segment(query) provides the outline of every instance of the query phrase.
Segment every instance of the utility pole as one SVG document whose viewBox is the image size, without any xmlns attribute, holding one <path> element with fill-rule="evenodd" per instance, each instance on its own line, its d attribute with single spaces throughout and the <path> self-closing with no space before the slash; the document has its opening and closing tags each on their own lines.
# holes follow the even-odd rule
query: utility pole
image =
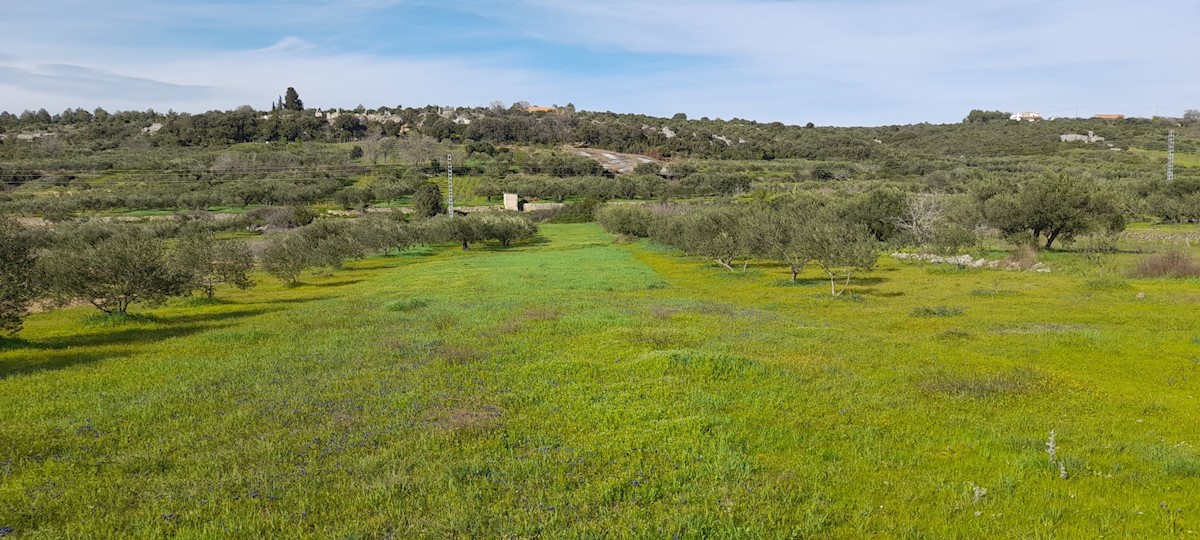
<svg viewBox="0 0 1200 540">
<path fill-rule="evenodd" d="M 1175 150 L 1175 142 L 1176 134 L 1173 130 L 1169 131 L 1168 142 L 1167 178 L 1168 183 L 1173 182 L 1174 174 Z"/>
<path fill-rule="evenodd" d="M 447 168 L 448 190 L 448 203 L 447 210 L 449 218 L 453 218 L 455 214 L 454 209 L 454 198 L 453 173 L 452 154 L 447 154 Z"/>
</svg>

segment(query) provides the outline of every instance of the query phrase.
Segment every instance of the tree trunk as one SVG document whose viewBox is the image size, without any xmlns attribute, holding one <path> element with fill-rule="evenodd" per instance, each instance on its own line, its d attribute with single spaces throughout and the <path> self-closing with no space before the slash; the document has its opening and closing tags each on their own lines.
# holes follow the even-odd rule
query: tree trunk
<svg viewBox="0 0 1200 540">
<path fill-rule="evenodd" d="M 1053 243 L 1061 233 L 1062 229 L 1063 228 L 1059 228 L 1048 234 L 1047 239 L 1045 246 L 1046 249 L 1049 250 L 1051 249 Z"/>
<path fill-rule="evenodd" d="M 797 280 L 798 274 L 799 272 L 794 265 L 790 267 L 791 275 L 791 282 L 796 282 Z"/>
<path fill-rule="evenodd" d="M 727 262 L 723 259 L 718 258 L 716 261 L 717 264 L 727 269 L 732 272 L 734 272 L 735 271 L 733 267 Z"/>
</svg>

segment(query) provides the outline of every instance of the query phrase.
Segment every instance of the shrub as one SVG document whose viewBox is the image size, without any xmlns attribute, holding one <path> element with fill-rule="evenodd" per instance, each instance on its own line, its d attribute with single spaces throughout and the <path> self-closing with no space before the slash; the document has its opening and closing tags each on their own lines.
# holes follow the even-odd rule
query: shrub
<svg viewBox="0 0 1200 540">
<path fill-rule="evenodd" d="M 637 237 L 648 237 L 650 228 L 654 218 L 653 212 L 644 206 L 637 204 L 622 204 L 618 205 L 608 204 L 600 208 L 596 213 L 597 222 L 605 229 L 611 233 Z"/>
<path fill-rule="evenodd" d="M 1140 261 L 1133 273 L 1133 277 L 1145 278 L 1158 277 L 1183 278 L 1200 277 L 1200 266 L 1193 259 L 1182 253 L 1174 251 L 1148 257 Z"/>
<path fill-rule="evenodd" d="M 596 214 L 603 203 L 600 199 L 588 198 L 581 201 L 569 204 L 565 207 L 556 211 L 544 221 L 548 223 L 588 223 L 596 220 Z"/>
</svg>

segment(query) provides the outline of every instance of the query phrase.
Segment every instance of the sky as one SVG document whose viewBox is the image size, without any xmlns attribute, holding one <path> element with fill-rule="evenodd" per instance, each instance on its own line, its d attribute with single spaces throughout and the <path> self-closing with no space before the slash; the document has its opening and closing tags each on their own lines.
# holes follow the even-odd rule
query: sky
<svg viewBox="0 0 1200 540">
<path fill-rule="evenodd" d="M 197 112 L 250 106 L 265 110 L 291 85 L 309 107 L 327 108 L 442 105 L 471 106 L 527 101 L 536 105 L 574 105 L 583 110 L 783 122 L 791 124 L 874 125 L 959 122 L 971 109 L 1039 112 L 1047 116 L 1089 116 L 1099 113 L 1177 116 L 1200 105 L 1199 33 L 1200 3 L 1195 0 L 899 0 L 460 0 L 0 0 L 0 110 L 94 108 Z"/>
</svg>

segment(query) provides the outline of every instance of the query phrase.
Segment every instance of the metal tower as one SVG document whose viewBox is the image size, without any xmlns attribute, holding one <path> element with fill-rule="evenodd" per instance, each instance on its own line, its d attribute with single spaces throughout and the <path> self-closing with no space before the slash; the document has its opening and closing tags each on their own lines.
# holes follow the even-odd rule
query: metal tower
<svg viewBox="0 0 1200 540">
<path fill-rule="evenodd" d="M 452 154 L 447 154 L 447 168 L 448 190 L 448 205 L 447 207 L 448 217 L 453 218 L 454 216 L 454 192 L 453 175 Z"/>
<path fill-rule="evenodd" d="M 1173 130 L 1169 132 L 1168 143 L 1167 179 L 1167 182 L 1172 182 L 1174 177 L 1175 147 L 1175 142 L 1176 134 Z"/>
</svg>

